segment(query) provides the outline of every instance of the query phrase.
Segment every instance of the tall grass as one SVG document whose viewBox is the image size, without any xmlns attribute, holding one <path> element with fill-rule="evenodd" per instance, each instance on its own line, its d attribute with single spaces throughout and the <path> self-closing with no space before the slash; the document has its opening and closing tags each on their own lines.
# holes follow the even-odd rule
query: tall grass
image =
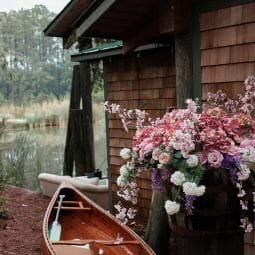
<svg viewBox="0 0 255 255">
<path fill-rule="evenodd" d="M 25 105 L 18 106 L 13 104 L 2 105 L 0 108 L 0 119 L 25 119 L 30 124 L 35 124 L 42 125 L 46 123 L 50 119 L 57 119 L 60 124 L 64 124 L 67 123 L 68 116 L 69 100 L 67 97 L 62 100 L 53 99 L 48 101 L 46 101 L 39 103 L 29 103 Z"/>
</svg>

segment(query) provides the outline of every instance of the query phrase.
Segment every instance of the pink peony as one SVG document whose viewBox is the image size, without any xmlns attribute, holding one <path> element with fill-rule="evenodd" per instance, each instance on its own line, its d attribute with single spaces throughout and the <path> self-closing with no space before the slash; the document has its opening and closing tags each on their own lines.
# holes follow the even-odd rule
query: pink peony
<svg viewBox="0 0 255 255">
<path fill-rule="evenodd" d="M 220 152 L 216 150 L 213 150 L 209 152 L 207 156 L 208 162 L 212 167 L 219 168 L 221 165 L 222 160 L 223 162 L 223 156 Z"/>
</svg>

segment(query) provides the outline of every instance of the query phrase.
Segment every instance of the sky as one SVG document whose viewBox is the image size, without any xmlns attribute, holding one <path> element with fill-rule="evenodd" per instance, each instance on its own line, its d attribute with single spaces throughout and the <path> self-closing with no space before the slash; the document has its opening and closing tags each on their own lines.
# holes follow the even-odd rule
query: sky
<svg viewBox="0 0 255 255">
<path fill-rule="evenodd" d="M 22 8 L 26 9 L 30 9 L 35 5 L 44 5 L 52 12 L 59 13 L 65 6 L 70 0 L 0 0 L 0 11 L 4 11 L 7 12 L 11 10 L 18 10 Z"/>
</svg>

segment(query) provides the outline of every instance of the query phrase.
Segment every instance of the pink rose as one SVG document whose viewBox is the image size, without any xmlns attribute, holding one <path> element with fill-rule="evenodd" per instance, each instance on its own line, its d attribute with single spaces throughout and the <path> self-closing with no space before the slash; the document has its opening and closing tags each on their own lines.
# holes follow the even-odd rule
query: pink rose
<svg viewBox="0 0 255 255">
<path fill-rule="evenodd" d="M 152 153 L 152 158 L 155 160 L 159 160 L 159 157 L 162 152 L 159 148 L 155 148 Z"/>
<path fill-rule="evenodd" d="M 164 152 L 159 155 L 159 159 L 158 159 L 160 164 L 167 164 L 170 160 L 170 155 L 168 153 Z"/>
<path fill-rule="evenodd" d="M 213 150 L 209 152 L 207 156 L 208 162 L 211 166 L 217 168 L 221 166 L 221 162 L 223 161 L 223 156 L 220 152 L 216 150 Z"/>
</svg>

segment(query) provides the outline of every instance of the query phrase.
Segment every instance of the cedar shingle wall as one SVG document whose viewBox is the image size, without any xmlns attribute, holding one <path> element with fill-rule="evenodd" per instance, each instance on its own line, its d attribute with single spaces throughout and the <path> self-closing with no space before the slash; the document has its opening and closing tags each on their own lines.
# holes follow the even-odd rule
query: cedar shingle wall
<svg viewBox="0 0 255 255">
<path fill-rule="evenodd" d="M 203 97 L 204 100 L 208 91 L 215 92 L 220 89 L 222 90 L 232 97 L 243 91 L 242 83 L 245 79 L 248 76 L 255 73 L 255 3 L 250 3 L 201 14 L 200 22 L 201 40 L 201 62 Z M 247 234 L 245 237 L 245 255 L 250 255 L 255 254 L 254 241 L 254 234 Z"/>
<path fill-rule="evenodd" d="M 140 55 L 135 55 L 123 57 L 115 57 L 109 62 L 105 62 L 107 69 L 107 101 L 114 102 L 120 104 L 123 108 L 132 109 L 137 108 L 145 110 L 149 113 L 151 117 L 157 117 L 163 115 L 168 107 L 173 107 L 176 105 L 175 84 L 175 66 L 169 48 L 151 51 L 141 52 Z M 131 138 L 135 133 L 135 129 L 130 128 L 129 133 L 125 132 L 118 117 L 113 115 L 109 115 L 110 166 L 112 177 L 113 203 L 116 203 L 116 186 L 115 182 L 118 175 L 120 167 L 125 161 L 120 158 L 119 153 L 122 148 L 127 147 L 131 147 Z M 150 173 L 145 173 L 138 181 L 140 188 L 138 203 L 139 207 L 139 213 L 140 219 L 145 219 L 148 217 L 151 195 L 151 188 Z"/>
<path fill-rule="evenodd" d="M 214 92 L 220 89 L 232 96 L 233 96 L 243 91 L 243 86 L 240 86 L 247 76 L 255 73 L 255 7 L 255 3 L 251 3 L 218 10 L 205 13 L 202 14 L 200 20 L 201 42 L 201 68 L 202 73 L 201 77 L 203 86 L 203 97 L 204 99 L 209 91 Z"/>
</svg>

